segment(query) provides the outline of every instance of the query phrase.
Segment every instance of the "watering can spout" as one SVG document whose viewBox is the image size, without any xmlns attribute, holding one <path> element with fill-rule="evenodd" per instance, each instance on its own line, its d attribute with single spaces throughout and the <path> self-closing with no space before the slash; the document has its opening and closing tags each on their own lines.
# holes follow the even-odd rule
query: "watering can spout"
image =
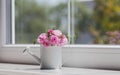
<svg viewBox="0 0 120 75">
<path fill-rule="evenodd" d="M 30 47 L 26 47 L 23 51 L 24 54 L 26 52 L 33 57 L 36 61 L 36 62 L 40 64 L 41 62 L 40 58 L 34 54 L 34 53 L 30 51 Z"/>
</svg>

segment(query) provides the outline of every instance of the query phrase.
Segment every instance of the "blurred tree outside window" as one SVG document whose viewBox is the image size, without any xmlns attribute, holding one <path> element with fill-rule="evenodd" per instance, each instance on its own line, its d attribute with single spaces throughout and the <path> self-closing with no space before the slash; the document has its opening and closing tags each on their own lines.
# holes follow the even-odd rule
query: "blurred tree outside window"
<svg viewBox="0 0 120 75">
<path fill-rule="evenodd" d="M 18 44 L 32 44 L 34 40 L 38 37 L 39 34 L 45 32 L 49 29 L 53 29 L 53 28 L 62 30 L 63 33 L 67 35 L 68 35 L 68 13 L 70 13 L 70 24 L 71 22 L 70 26 L 74 28 L 73 31 L 71 27 L 71 32 L 74 32 L 74 36 L 72 36 L 73 42 L 70 44 L 120 44 L 120 0 L 77 0 L 70 0 L 70 10 L 72 11 L 68 12 L 68 2 L 69 0 L 15 0 L 15 43 Z"/>
<path fill-rule="evenodd" d="M 73 6 L 74 10 L 73 15 L 74 13 L 74 18 L 73 16 L 74 21 L 74 25 L 75 31 L 74 30 L 75 34 L 74 39 L 74 44 L 120 44 L 120 0 L 91 0 L 87 1 L 81 0 L 83 1 L 79 0 L 75 0 L 72 2 L 74 2 L 72 6 Z"/>
<path fill-rule="evenodd" d="M 52 28 L 59 29 L 63 32 L 63 33 L 67 35 L 67 1 L 65 0 L 15 0 L 15 43 L 18 44 L 32 44 L 34 40 L 38 37 L 39 34 L 45 32 L 49 29 L 54 29 Z"/>
</svg>

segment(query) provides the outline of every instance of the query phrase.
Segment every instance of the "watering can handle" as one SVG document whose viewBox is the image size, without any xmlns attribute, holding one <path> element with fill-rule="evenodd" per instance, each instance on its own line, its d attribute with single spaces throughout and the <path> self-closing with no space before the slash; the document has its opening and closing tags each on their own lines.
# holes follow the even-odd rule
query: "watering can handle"
<svg viewBox="0 0 120 75">
<path fill-rule="evenodd" d="M 30 47 L 29 46 L 27 47 L 23 50 L 23 53 L 27 52 L 29 54 L 35 59 L 37 63 L 41 64 L 41 59 L 32 52 L 30 51 Z"/>
</svg>

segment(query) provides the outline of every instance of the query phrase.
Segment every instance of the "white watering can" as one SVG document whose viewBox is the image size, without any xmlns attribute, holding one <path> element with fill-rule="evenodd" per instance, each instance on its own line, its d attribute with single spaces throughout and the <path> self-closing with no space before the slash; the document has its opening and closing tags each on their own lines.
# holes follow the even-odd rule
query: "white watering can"
<svg viewBox="0 0 120 75">
<path fill-rule="evenodd" d="M 42 70 L 43 69 L 60 69 L 62 65 L 62 57 L 61 50 L 62 52 L 61 47 L 56 46 L 56 47 L 51 46 L 49 47 L 45 48 L 47 47 L 40 47 L 41 52 L 40 53 L 40 58 L 34 54 L 34 53 L 30 51 L 30 47 L 25 48 L 23 51 L 24 54 L 26 52 L 33 57 L 37 62 L 38 63 L 40 64 Z"/>
</svg>

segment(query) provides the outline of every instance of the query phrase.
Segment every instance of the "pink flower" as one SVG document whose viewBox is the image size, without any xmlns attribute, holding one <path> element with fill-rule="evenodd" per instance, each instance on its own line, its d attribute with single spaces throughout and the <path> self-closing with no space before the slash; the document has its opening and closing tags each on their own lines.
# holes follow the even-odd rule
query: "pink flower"
<svg viewBox="0 0 120 75">
<path fill-rule="evenodd" d="M 47 39 L 48 38 L 46 33 L 41 33 L 43 34 L 40 34 L 38 38 L 43 39 Z"/>
<path fill-rule="evenodd" d="M 54 46 L 59 44 L 60 40 L 59 37 L 58 37 L 54 35 L 53 34 L 50 38 L 50 44 Z"/>
<path fill-rule="evenodd" d="M 65 35 L 62 35 L 61 38 L 59 45 L 60 46 L 62 46 L 68 43 L 68 41 Z"/>
<path fill-rule="evenodd" d="M 60 30 L 55 30 L 54 29 L 53 34 L 59 37 L 63 34 L 62 33 Z"/>
<path fill-rule="evenodd" d="M 52 46 L 62 46 L 68 43 L 68 41 L 65 35 L 63 34 L 62 33 L 60 30 L 54 30 L 50 29 L 50 31 L 49 29 L 47 33 L 43 33 L 38 36 L 37 42 L 45 47 Z"/>
<path fill-rule="evenodd" d="M 50 43 L 48 39 L 45 39 L 43 42 L 43 46 L 46 47 L 50 46 Z"/>
<path fill-rule="evenodd" d="M 48 29 L 48 34 L 51 35 L 53 35 L 54 30 L 50 29 L 49 31 Z"/>
<path fill-rule="evenodd" d="M 46 33 L 43 33 L 39 35 L 37 41 L 39 44 L 43 44 L 44 40 L 48 38 Z"/>
</svg>

